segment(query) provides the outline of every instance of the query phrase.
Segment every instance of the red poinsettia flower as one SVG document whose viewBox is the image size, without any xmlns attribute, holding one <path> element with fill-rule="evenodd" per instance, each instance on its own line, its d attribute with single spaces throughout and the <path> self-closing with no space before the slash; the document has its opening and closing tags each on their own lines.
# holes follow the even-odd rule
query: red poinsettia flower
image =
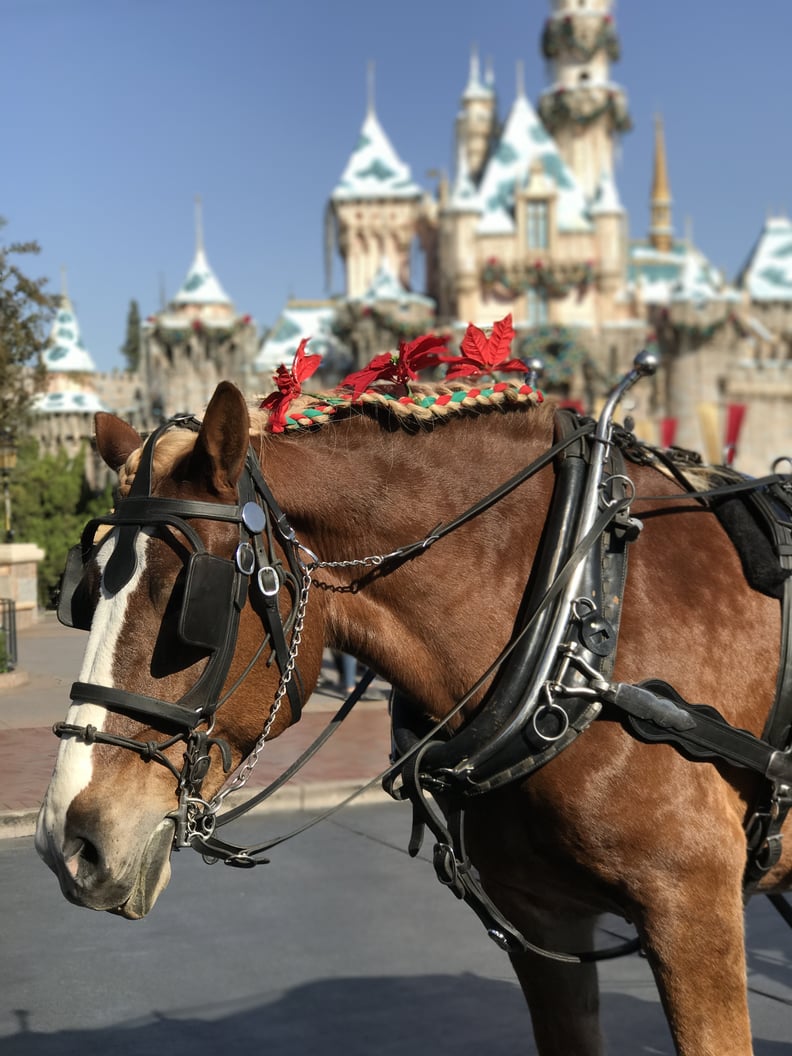
<svg viewBox="0 0 792 1056">
<path fill-rule="evenodd" d="M 507 359 L 511 350 L 511 343 L 515 335 L 512 325 L 512 317 L 509 313 L 505 318 L 495 323 L 489 338 L 480 328 L 470 322 L 460 347 L 460 356 L 444 357 L 449 366 L 446 380 L 453 380 L 466 377 L 476 377 L 496 371 L 525 373 L 525 365 L 520 359 Z"/>
<path fill-rule="evenodd" d="M 375 356 L 367 366 L 350 374 L 340 383 L 339 388 L 352 387 L 352 399 L 356 399 L 376 381 L 389 381 L 406 385 L 410 381 L 417 380 L 418 371 L 439 365 L 444 359 L 441 354 L 447 352 L 447 337 L 440 337 L 431 334 L 421 336 L 411 342 L 400 342 L 398 353 L 385 352 Z"/>
<path fill-rule="evenodd" d="M 259 406 L 270 411 L 268 426 L 273 433 L 283 432 L 289 405 L 302 393 L 302 382 L 312 376 L 319 367 L 322 358 L 319 354 L 306 355 L 305 351 L 309 338 L 304 338 L 296 351 L 291 369 L 287 369 L 283 364 L 279 365 L 274 375 L 278 391 L 271 393 Z"/>
</svg>

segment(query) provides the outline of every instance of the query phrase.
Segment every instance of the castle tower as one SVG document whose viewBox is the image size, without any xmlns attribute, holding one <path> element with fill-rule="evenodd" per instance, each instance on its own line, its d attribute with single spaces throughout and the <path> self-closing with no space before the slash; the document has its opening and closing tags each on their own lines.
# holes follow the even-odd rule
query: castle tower
<svg viewBox="0 0 792 1056">
<path fill-rule="evenodd" d="M 384 259 L 405 288 L 410 288 L 410 254 L 421 212 L 423 192 L 412 179 L 410 168 L 399 157 L 379 122 L 375 110 L 370 75 L 368 107 L 357 144 L 330 199 L 329 214 L 334 221 L 337 246 L 344 262 L 347 298 L 360 297 L 369 289 Z"/>
<path fill-rule="evenodd" d="M 65 267 L 61 272 L 61 292 L 57 311 L 51 329 L 49 342 L 43 353 L 43 362 L 48 375 L 48 390 L 53 391 L 52 379 L 69 374 L 72 378 L 79 378 L 96 373 L 96 366 L 90 354 L 82 341 L 80 329 L 74 308 L 68 294 L 66 272 Z M 61 384 L 55 388 L 63 388 Z"/>
<path fill-rule="evenodd" d="M 651 201 L 651 224 L 649 232 L 649 240 L 652 247 L 659 252 L 670 252 L 673 246 L 673 230 L 671 222 L 671 209 L 672 201 L 667 171 L 666 152 L 663 123 L 659 114 L 655 119 L 655 148 L 653 178 Z"/>
<path fill-rule="evenodd" d="M 554 83 L 542 93 L 538 109 L 546 128 L 555 139 L 562 155 L 590 199 L 594 196 L 603 172 L 613 173 L 614 136 L 631 128 L 625 91 L 610 80 L 610 62 L 619 59 L 620 44 L 611 12 L 613 0 L 553 0 L 553 13 L 544 26 L 541 48 L 553 71 Z"/>
<path fill-rule="evenodd" d="M 476 317 L 479 280 L 478 275 L 476 240 L 476 225 L 482 213 L 477 191 L 470 172 L 467 151 L 463 141 L 457 140 L 457 161 L 454 179 L 439 215 L 440 233 L 439 243 L 442 256 L 438 270 L 439 276 L 438 300 L 439 316 L 448 319 Z"/>
<path fill-rule="evenodd" d="M 456 127 L 457 148 L 464 152 L 467 170 L 474 183 L 478 183 L 498 132 L 497 125 L 496 98 L 494 87 L 494 80 L 491 70 L 482 80 L 477 49 L 473 48 L 471 55 L 468 82 L 463 94 Z"/>
<path fill-rule="evenodd" d="M 239 315 L 208 262 L 204 248 L 201 198 L 195 198 L 195 253 L 184 282 L 166 307 L 146 320 L 142 327 L 142 349 L 141 366 L 149 405 L 145 410 L 154 422 L 189 408 L 200 408 L 207 403 L 218 382 L 224 378 L 232 380 L 245 392 L 254 392 L 253 363 L 256 353 L 256 326 L 250 315 Z"/>
</svg>

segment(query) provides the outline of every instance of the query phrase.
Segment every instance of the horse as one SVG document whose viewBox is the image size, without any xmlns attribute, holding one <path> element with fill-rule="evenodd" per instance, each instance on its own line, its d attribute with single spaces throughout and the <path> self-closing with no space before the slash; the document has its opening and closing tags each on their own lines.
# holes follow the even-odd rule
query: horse
<svg viewBox="0 0 792 1056">
<path fill-rule="evenodd" d="M 133 427 L 107 412 L 96 415 L 96 448 L 121 482 L 116 511 L 82 538 L 75 595 L 89 611 L 86 655 L 37 827 L 36 846 L 71 903 L 136 919 L 148 913 L 168 883 L 172 847 L 211 834 L 205 822 L 228 777 L 292 724 L 319 677 L 324 647 L 348 652 L 392 684 L 418 729 L 412 744 L 442 752 L 477 721 L 510 650 L 560 598 L 559 581 L 572 582 L 587 542 L 602 529 L 591 517 L 530 605 L 524 595 L 538 557 L 568 530 L 552 504 L 564 448 L 557 405 L 523 385 L 428 384 L 404 390 L 299 397 L 280 433 L 266 428 L 272 414 L 251 409 L 235 385 L 220 383 L 199 422 L 161 430 L 146 447 Z M 590 629 L 587 649 L 567 647 L 566 627 L 535 661 L 544 668 L 528 754 L 552 749 L 530 774 L 485 782 L 465 803 L 464 844 L 479 893 L 473 900 L 499 939 L 507 922 L 526 942 L 506 945 L 530 1012 L 537 1049 L 544 1056 L 601 1054 L 596 965 L 540 953 L 589 950 L 599 915 L 615 912 L 633 924 L 651 966 L 677 1051 L 681 1056 L 749 1056 L 752 1045 L 747 999 L 744 927 L 747 821 L 757 812 L 767 778 L 731 758 L 700 758 L 675 743 L 639 736 L 643 703 L 672 731 L 686 726 L 685 700 L 716 707 L 731 727 L 756 741 L 763 732 L 776 687 L 782 626 L 779 601 L 748 583 L 740 556 L 717 515 L 653 458 L 640 459 L 602 475 L 616 491 L 610 500 L 630 561 L 607 600 L 619 607 L 617 647 L 600 649 L 604 605 L 578 576 L 569 619 Z M 788 823 L 774 837 L 777 853 L 752 880 L 748 893 L 780 893 L 792 884 L 792 832 Z M 446 759 L 435 774 L 441 805 L 466 774 Z M 547 665 L 549 651 L 574 673 L 571 683 Z M 574 444 L 591 445 L 591 432 L 573 422 Z M 600 687 L 639 687 L 632 696 Z"/>
</svg>

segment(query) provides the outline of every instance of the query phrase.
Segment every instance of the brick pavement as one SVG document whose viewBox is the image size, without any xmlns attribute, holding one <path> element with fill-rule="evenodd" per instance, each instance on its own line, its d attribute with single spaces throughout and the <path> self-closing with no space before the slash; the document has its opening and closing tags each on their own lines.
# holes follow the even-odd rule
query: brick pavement
<svg viewBox="0 0 792 1056">
<path fill-rule="evenodd" d="M 25 835 L 32 832 L 35 815 L 52 772 L 59 741 L 51 732 L 52 723 L 65 717 L 68 704 L 68 688 L 77 677 L 85 642 L 85 634 L 62 628 L 49 612 L 33 627 L 20 633 L 18 670 L 26 680 L 19 686 L 20 678 L 6 680 L 13 684 L 0 687 L 0 835 Z M 267 802 L 266 809 L 320 806 L 339 799 L 377 775 L 388 765 L 389 727 L 385 697 L 388 686 L 376 679 L 370 690 L 380 699 L 363 700 L 292 783 Z M 325 688 L 313 694 L 299 723 L 266 747 L 247 785 L 251 789 L 261 788 L 285 769 L 321 731 L 341 703 L 341 698 Z M 336 676 L 329 657 L 324 666 L 327 677 Z M 366 799 L 385 795 L 375 787 Z"/>
</svg>

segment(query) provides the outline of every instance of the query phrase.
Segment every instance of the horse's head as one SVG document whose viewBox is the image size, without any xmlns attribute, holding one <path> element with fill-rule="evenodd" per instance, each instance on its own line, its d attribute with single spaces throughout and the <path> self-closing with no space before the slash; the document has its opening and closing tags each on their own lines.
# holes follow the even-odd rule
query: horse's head
<svg viewBox="0 0 792 1056">
<path fill-rule="evenodd" d="M 64 575 L 65 605 L 73 622 L 91 628 L 83 666 L 66 722 L 57 727 L 63 742 L 39 818 L 35 845 L 57 875 L 66 898 L 78 904 L 135 918 L 146 915 L 168 881 L 174 836 L 188 844 L 201 805 L 218 791 L 229 769 L 241 763 L 264 731 L 273 737 L 295 719 L 302 687 L 286 646 L 295 622 L 302 624 L 300 566 L 283 520 L 249 452 L 249 418 L 243 397 L 231 384 L 220 384 L 200 426 L 159 430 L 142 449 L 137 431 L 110 414 L 97 415 L 97 447 L 110 468 L 122 471 L 122 496 L 114 513 L 88 526 L 74 567 Z M 299 653 L 303 677 L 315 680 L 321 658 L 321 635 Z"/>
</svg>

